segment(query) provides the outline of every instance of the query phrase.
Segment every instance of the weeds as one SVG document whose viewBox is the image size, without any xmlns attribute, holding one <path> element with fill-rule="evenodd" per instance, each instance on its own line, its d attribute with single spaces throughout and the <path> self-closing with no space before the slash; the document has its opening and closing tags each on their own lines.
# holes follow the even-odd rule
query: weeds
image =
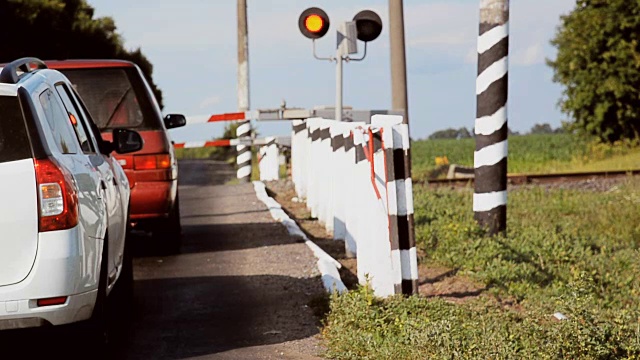
<svg viewBox="0 0 640 360">
<path fill-rule="evenodd" d="M 453 304 L 437 298 L 392 298 L 384 301 L 373 297 L 370 289 L 365 287 L 342 296 L 333 295 L 324 332 L 330 358 L 342 359 L 640 359 L 640 207 L 640 181 L 631 179 L 622 185 L 606 192 L 536 188 L 521 189 L 510 192 L 508 233 L 505 237 L 489 238 L 475 224 L 471 205 L 472 190 L 431 190 L 425 187 L 415 188 L 416 230 L 423 263 L 459 269 L 458 273 L 486 285 L 490 289 L 484 295 L 460 304 Z M 499 300 L 507 298 L 516 300 L 514 305 L 506 305 Z M 552 315 L 558 311 L 568 319 L 559 321 Z"/>
</svg>

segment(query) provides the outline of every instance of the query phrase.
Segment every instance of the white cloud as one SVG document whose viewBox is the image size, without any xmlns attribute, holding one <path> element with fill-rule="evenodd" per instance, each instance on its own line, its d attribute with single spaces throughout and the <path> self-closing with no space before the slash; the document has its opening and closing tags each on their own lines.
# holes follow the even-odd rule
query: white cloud
<svg viewBox="0 0 640 360">
<path fill-rule="evenodd" d="M 476 47 L 478 32 L 478 3 L 474 1 L 449 1 L 440 0 L 433 2 L 405 7 L 407 43 L 412 49 L 425 51 L 431 56 L 448 58 L 452 60 L 471 64 L 477 61 Z M 513 59 L 512 64 L 518 66 L 524 66 L 543 63 L 545 58 L 553 56 L 554 50 L 548 43 L 555 32 L 556 27 L 559 23 L 559 15 L 567 12 L 576 4 L 571 0 L 538 0 L 536 1 L 520 1 L 511 5 L 510 34 L 510 48 Z"/>
<path fill-rule="evenodd" d="M 515 53 L 511 58 L 511 62 L 513 65 L 528 66 L 532 65 L 543 64 L 545 61 L 544 47 L 542 43 L 538 43 L 530 46 L 525 49 Z"/>
<path fill-rule="evenodd" d="M 416 37 L 409 40 L 408 45 L 412 47 L 428 46 L 437 45 L 459 45 L 468 43 L 469 41 L 468 37 L 466 37 L 464 33 L 442 33 L 438 34 L 427 35 L 422 37 Z"/>
<path fill-rule="evenodd" d="M 220 96 L 216 95 L 212 95 L 204 99 L 199 105 L 200 109 L 205 109 L 219 104 L 222 102 L 222 98 Z"/>
</svg>

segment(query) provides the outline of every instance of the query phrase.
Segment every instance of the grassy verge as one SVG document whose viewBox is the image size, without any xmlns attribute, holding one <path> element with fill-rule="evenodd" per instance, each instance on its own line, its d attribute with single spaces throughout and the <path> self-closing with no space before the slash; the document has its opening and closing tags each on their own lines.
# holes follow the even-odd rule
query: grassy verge
<svg viewBox="0 0 640 360">
<path fill-rule="evenodd" d="M 605 192 L 540 188 L 523 188 L 510 192 L 508 235 L 503 238 L 487 238 L 473 222 L 471 190 L 431 190 L 421 187 L 415 189 L 416 226 L 421 256 L 421 266 L 444 266 L 485 285 L 484 293 L 476 298 L 455 304 L 438 298 L 414 297 L 407 299 L 378 300 L 366 288 L 333 298 L 324 333 L 330 357 L 341 359 L 428 359 L 639 359 L 640 353 L 640 180 L 630 180 Z M 557 311 L 569 318 L 560 322 L 553 315 Z"/>
</svg>

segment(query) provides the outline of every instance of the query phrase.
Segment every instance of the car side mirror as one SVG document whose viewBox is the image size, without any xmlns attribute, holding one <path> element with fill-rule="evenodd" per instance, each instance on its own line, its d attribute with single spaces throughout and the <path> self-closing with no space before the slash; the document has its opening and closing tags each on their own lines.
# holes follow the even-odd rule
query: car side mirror
<svg viewBox="0 0 640 360">
<path fill-rule="evenodd" d="M 165 128 L 170 129 L 185 126 L 186 124 L 186 118 L 184 115 L 178 114 L 168 114 L 164 119 Z"/>
<path fill-rule="evenodd" d="M 135 152 L 142 149 L 144 143 L 142 138 L 138 132 L 126 129 L 113 129 L 113 140 L 112 144 L 115 151 L 120 154 L 124 154 L 128 153 Z"/>
</svg>

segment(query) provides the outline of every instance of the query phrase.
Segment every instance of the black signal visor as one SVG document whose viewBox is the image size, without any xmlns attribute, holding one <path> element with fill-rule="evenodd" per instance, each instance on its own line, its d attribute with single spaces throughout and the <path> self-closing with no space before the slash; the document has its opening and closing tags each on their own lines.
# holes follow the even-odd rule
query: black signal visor
<svg viewBox="0 0 640 360">
<path fill-rule="evenodd" d="M 358 13 L 353 19 L 356 23 L 357 31 L 357 36 L 359 40 L 366 42 L 372 41 L 378 38 L 382 31 L 383 26 L 381 18 L 374 12 L 370 10 L 365 10 Z"/>
</svg>

